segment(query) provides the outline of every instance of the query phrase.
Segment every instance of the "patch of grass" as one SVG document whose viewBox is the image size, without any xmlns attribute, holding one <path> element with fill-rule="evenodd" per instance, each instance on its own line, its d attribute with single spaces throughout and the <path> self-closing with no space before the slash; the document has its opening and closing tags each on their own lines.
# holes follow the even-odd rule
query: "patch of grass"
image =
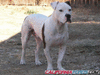
<svg viewBox="0 0 100 75">
<path fill-rule="evenodd" d="M 29 10 L 24 13 L 25 14 L 30 14 L 28 15 L 32 14 L 36 14 L 37 12 L 33 10 Z"/>
</svg>

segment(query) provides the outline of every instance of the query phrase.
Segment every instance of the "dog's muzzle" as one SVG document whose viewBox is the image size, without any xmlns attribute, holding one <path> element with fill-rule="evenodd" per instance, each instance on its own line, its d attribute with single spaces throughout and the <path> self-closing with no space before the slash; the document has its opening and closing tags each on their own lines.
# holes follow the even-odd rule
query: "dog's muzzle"
<svg viewBox="0 0 100 75">
<path fill-rule="evenodd" d="M 65 16 L 67 19 L 66 23 L 67 22 L 71 23 L 71 15 L 69 14 L 66 14 Z"/>
</svg>

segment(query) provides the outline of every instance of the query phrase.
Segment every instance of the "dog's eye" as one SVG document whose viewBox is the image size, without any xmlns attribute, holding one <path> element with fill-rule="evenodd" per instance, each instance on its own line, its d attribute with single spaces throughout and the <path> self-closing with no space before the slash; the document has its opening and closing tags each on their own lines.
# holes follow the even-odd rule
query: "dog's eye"
<svg viewBox="0 0 100 75">
<path fill-rule="evenodd" d="M 63 10 L 61 9 L 58 11 L 63 12 Z"/>
<path fill-rule="evenodd" d="M 68 10 L 71 11 L 71 9 Z"/>
</svg>

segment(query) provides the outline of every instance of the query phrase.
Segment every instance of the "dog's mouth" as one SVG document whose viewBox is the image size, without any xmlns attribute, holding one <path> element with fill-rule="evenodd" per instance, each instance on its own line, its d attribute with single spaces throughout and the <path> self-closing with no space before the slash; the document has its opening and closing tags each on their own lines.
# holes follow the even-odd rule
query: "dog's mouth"
<svg viewBox="0 0 100 75">
<path fill-rule="evenodd" d="M 66 22 L 71 23 L 71 15 L 69 14 L 67 14 L 65 15 L 66 19 L 65 17 L 66 21 Z"/>
<path fill-rule="evenodd" d="M 69 17 L 65 18 L 67 20 L 64 22 L 58 21 L 59 26 L 60 25 L 64 25 L 66 23 L 71 23 L 71 18 L 67 18 Z"/>
<path fill-rule="evenodd" d="M 71 18 L 68 18 L 67 16 L 67 21 L 65 22 L 71 23 Z"/>
</svg>

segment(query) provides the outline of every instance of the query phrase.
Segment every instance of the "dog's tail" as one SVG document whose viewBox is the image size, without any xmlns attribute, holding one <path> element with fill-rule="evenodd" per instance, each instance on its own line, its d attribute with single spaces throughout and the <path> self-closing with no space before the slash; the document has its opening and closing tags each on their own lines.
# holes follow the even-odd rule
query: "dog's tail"
<svg viewBox="0 0 100 75">
<path fill-rule="evenodd" d="M 25 20 L 26 20 L 28 16 L 27 15 L 24 19 L 24 20 L 21 27 L 21 35 L 22 33 L 23 27 L 25 24 Z"/>
<path fill-rule="evenodd" d="M 28 16 L 26 16 L 24 20 L 25 21 Z"/>
</svg>

